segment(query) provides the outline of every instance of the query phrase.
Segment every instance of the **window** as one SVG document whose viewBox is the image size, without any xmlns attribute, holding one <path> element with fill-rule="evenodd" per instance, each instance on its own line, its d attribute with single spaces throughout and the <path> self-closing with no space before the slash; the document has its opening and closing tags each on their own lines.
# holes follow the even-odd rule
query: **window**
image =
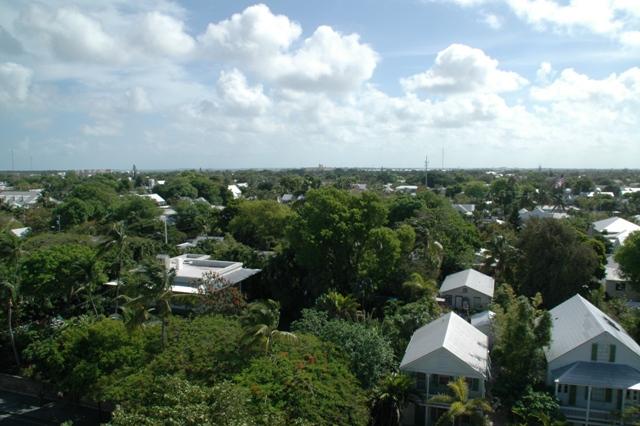
<svg viewBox="0 0 640 426">
<path fill-rule="evenodd" d="M 464 287 L 462 289 L 462 293 L 466 293 L 468 292 L 468 288 Z"/>
<path fill-rule="evenodd" d="M 481 306 L 481 298 L 476 296 L 477 297 L 473 297 L 473 307 L 476 308 L 480 308 Z"/>
<path fill-rule="evenodd" d="M 597 361 L 598 357 L 597 358 L 598 352 L 598 345 L 596 344 L 592 344 L 591 351 L 591 361 Z"/>
<path fill-rule="evenodd" d="M 626 283 L 616 283 L 615 287 L 616 291 L 625 291 L 626 287 Z"/>
<path fill-rule="evenodd" d="M 599 402 L 612 402 L 612 390 L 608 388 L 592 388 L 591 395 L 591 400 Z M 588 395 L 588 389 L 589 388 L 585 387 L 585 399 Z"/>
<path fill-rule="evenodd" d="M 471 390 L 474 391 L 479 391 L 479 379 L 475 378 L 471 380 Z"/>
<path fill-rule="evenodd" d="M 609 362 L 615 362 L 616 358 L 616 345 L 610 345 L 609 348 Z"/>
<path fill-rule="evenodd" d="M 438 377 L 438 385 L 442 386 L 446 386 L 451 380 L 452 379 L 450 376 L 440 375 Z"/>
<path fill-rule="evenodd" d="M 426 375 L 423 373 L 416 373 L 416 389 L 421 390 L 425 390 L 426 388 Z"/>
</svg>

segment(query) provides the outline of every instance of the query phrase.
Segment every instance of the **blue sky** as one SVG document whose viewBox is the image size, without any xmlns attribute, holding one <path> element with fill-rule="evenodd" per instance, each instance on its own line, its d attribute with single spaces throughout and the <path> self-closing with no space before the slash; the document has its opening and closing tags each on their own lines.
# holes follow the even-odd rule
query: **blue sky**
<svg viewBox="0 0 640 426">
<path fill-rule="evenodd" d="M 420 167 L 428 153 L 437 165 L 444 147 L 446 167 L 567 167 L 638 168 L 640 149 L 640 2 L 633 0 L 350 0 L 249 2 L 84 0 L 12 2 L 0 5 L 0 169 L 10 169 L 12 149 L 17 169 L 128 168 L 218 168 L 327 166 Z"/>
</svg>

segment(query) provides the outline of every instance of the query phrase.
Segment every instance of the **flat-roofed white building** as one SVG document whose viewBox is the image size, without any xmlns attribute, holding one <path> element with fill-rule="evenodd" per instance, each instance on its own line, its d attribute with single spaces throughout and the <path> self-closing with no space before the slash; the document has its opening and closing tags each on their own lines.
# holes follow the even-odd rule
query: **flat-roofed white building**
<svg viewBox="0 0 640 426">
<path fill-rule="evenodd" d="M 31 207 L 36 204 L 41 197 L 43 189 L 33 189 L 26 191 L 12 191 L 14 190 L 0 192 L 0 202 L 5 204 L 12 208 L 27 208 Z"/>
</svg>

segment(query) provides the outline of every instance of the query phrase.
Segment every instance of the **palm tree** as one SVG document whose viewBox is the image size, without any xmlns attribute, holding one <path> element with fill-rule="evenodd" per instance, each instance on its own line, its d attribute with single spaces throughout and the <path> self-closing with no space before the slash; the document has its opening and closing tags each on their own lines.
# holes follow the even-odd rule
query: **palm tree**
<svg viewBox="0 0 640 426">
<path fill-rule="evenodd" d="M 335 291 L 330 291 L 319 298 L 317 304 L 320 309 L 325 310 L 333 317 L 350 320 L 356 318 L 360 305 L 354 297 L 350 295 L 344 295 Z"/>
<path fill-rule="evenodd" d="M 434 403 L 442 403 L 450 405 L 447 413 L 441 416 L 436 425 L 443 425 L 447 423 L 455 425 L 457 420 L 464 416 L 469 416 L 477 424 L 485 424 L 485 413 L 493 411 L 490 405 L 486 400 L 480 398 L 472 399 L 469 398 L 469 391 L 467 383 L 464 377 L 459 377 L 447 384 L 451 394 L 444 394 L 436 395 L 428 401 Z"/>
<path fill-rule="evenodd" d="M 484 266 L 487 271 L 492 271 L 496 281 L 500 283 L 511 278 L 510 270 L 516 259 L 518 251 L 509 241 L 504 235 L 495 234 L 487 244 L 488 255 L 484 262 Z"/>
<path fill-rule="evenodd" d="M 103 271 L 103 263 L 98 259 L 98 255 L 96 254 L 89 259 L 83 259 L 75 263 L 73 266 L 78 269 L 83 277 L 83 283 L 76 293 L 84 291 L 86 293 L 95 315 L 98 316 L 98 312 L 94 300 L 94 294 L 96 289 L 105 282 L 106 277 Z"/>
<path fill-rule="evenodd" d="M 278 330 L 280 311 L 280 306 L 278 302 L 269 299 L 263 302 L 255 302 L 249 305 L 241 320 L 244 330 L 242 341 L 245 347 L 259 346 L 264 349 L 265 355 L 269 353 L 274 340 L 297 341 L 297 336 L 292 333 Z"/>
<path fill-rule="evenodd" d="M 2 295 L 2 299 L 6 299 L 7 307 L 7 318 L 10 340 L 16 364 L 19 368 L 21 364 L 20 359 L 15 341 L 13 326 L 13 308 L 17 300 L 18 292 L 18 283 L 7 280 L 0 281 L 0 290 Z"/>
<path fill-rule="evenodd" d="M 114 223 L 109 233 L 109 239 L 101 245 L 100 253 L 102 254 L 114 248 L 116 252 L 116 262 L 117 266 L 116 271 L 116 292 L 114 313 L 117 314 L 119 309 L 119 299 L 121 279 L 127 249 L 128 241 L 124 222 L 120 222 Z"/>
<path fill-rule="evenodd" d="M 417 397 L 414 392 L 414 383 L 411 377 L 405 374 L 394 372 L 383 378 L 377 386 L 373 390 L 373 397 L 371 401 L 371 426 L 397 426 L 401 424 L 401 411 L 410 400 Z"/>
<path fill-rule="evenodd" d="M 121 313 L 114 316 L 122 320 L 128 332 L 132 332 L 145 324 L 151 319 L 153 308 L 148 308 L 148 303 L 144 296 L 130 297 L 126 295 L 119 296 L 124 302 L 119 309 Z"/>
</svg>

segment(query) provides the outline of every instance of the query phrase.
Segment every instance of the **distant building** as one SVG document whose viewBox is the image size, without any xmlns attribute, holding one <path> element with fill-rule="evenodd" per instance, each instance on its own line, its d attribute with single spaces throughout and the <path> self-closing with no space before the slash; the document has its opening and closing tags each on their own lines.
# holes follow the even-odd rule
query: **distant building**
<svg viewBox="0 0 640 426">
<path fill-rule="evenodd" d="M 237 199 L 241 197 L 242 195 L 242 191 L 239 186 L 240 185 L 233 184 L 232 185 L 228 185 L 227 189 L 231 192 L 234 199 Z"/>
<path fill-rule="evenodd" d="M 363 183 L 353 183 L 355 184 L 351 184 L 351 190 L 360 192 L 368 190 L 367 189 L 367 184 Z"/>
<path fill-rule="evenodd" d="M 5 204 L 12 208 L 28 208 L 34 206 L 42 196 L 42 189 L 34 189 L 26 191 L 0 191 L 0 202 Z"/>
<path fill-rule="evenodd" d="M 618 264 L 614 259 L 612 255 L 607 257 L 607 263 L 605 269 L 605 277 L 602 281 L 606 294 L 610 297 L 624 298 L 630 301 L 636 301 L 640 300 L 640 295 L 628 281 L 622 277 Z"/>
<path fill-rule="evenodd" d="M 160 194 L 153 193 L 151 194 L 140 194 L 141 197 L 146 198 L 147 198 L 153 201 L 159 206 L 164 206 L 167 204 L 164 198 L 159 195 Z"/>
<path fill-rule="evenodd" d="M 544 219 L 564 219 L 569 217 L 568 213 L 553 211 L 545 210 L 540 207 L 536 207 L 530 211 L 524 208 L 519 211 L 519 217 L 522 222 L 525 222 L 533 218 Z"/>
<path fill-rule="evenodd" d="M 11 233 L 15 236 L 19 238 L 23 238 L 27 236 L 31 231 L 31 227 L 23 227 L 19 228 L 11 229 Z"/>
<path fill-rule="evenodd" d="M 640 231 L 640 225 L 628 221 L 618 217 L 612 217 L 610 218 L 598 221 L 592 223 L 593 230 L 602 234 L 606 239 L 610 241 L 615 248 L 621 246 L 629 235 L 634 232 Z"/>
<path fill-rule="evenodd" d="M 445 298 L 448 305 L 454 309 L 459 310 L 484 310 L 489 306 L 493 298 L 495 282 L 493 278 L 489 276 L 472 269 L 468 269 L 463 271 L 448 275 L 443 282 L 439 291 L 440 296 Z"/>
<path fill-rule="evenodd" d="M 413 185 L 400 185 L 395 188 L 395 191 L 401 193 L 416 195 L 418 187 Z"/>
<path fill-rule="evenodd" d="M 472 216 L 476 208 L 475 204 L 453 204 L 453 208 L 462 214 L 466 216 Z"/>
<path fill-rule="evenodd" d="M 260 269 L 249 269 L 243 267 L 243 263 L 239 262 L 216 260 L 211 259 L 210 256 L 201 254 L 184 254 L 171 258 L 165 255 L 158 256 L 158 258 L 165 262 L 165 266 L 168 270 L 173 270 L 175 274 L 174 283 L 172 287 L 172 292 L 180 294 L 198 294 L 207 290 L 212 290 L 221 289 L 239 284 L 248 278 L 260 272 Z M 111 286 L 117 285 L 116 281 L 110 281 L 105 284 Z M 204 281 L 210 281 L 211 287 L 205 287 Z"/>
</svg>

